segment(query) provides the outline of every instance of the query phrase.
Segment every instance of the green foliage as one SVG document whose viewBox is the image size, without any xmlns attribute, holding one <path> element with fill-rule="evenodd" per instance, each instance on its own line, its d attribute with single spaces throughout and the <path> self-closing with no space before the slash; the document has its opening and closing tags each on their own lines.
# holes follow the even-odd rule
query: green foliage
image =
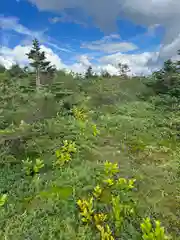
<svg viewBox="0 0 180 240">
<path fill-rule="evenodd" d="M 92 78 L 87 81 L 78 76 L 74 78 L 70 75 L 59 71 L 49 84 L 36 91 L 32 82 L 35 77 L 34 73 L 27 72 L 21 77 L 10 78 L 7 69 L 4 73 L 0 73 L 0 156 L 0 185 L 2 200 L 2 205 L 0 213 L 0 239 L 28 239 L 30 235 L 32 239 L 53 240 L 60 239 L 67 240 L 71 239 L 86 240 L 110 239 L 135 240 L 143 239 L 143 234 L 148 234 L 142 230 L 140 225 L 144 223 L 144 216 L 149 216 L 153 219 L 158 219 L 174 240 L 179 240 L 179 173 L 179 120 L 178 101 L 173 103 L 175 111 L 163 111 L 171 95 L 156 96 L 144 101 L 138 97 L 146 88 L 139 77 L 127 79 L 123 77 L 99 78 Z M 160 232 L 162 236 L 162 229 L 153 221 L 150 233 Z M 78 210 L 76 202 L 80 198 Z M 104 159 L 111 159 L 110 163 Z M 85 222 L 80 220 L 84 218 Z"/>
<path fill-rule="evenodd" d="M 93 67 L 89 66 L 86 72 L 85 77 L 88 78 L 92 78 L 93 77 L 93 73 L 92 68 Z"/>
<path fill-rule="evenodd" d="M 159 103 L 160 103 L 161 107 L 163 104 L 168 106 L 173 107 L 174 103 L 178 102 L 179 104 L 180 88 L 180 76 L 178 66 L 178 62 L 173 62 L 170 60 L 168 60 L 164 62 L 164 64 L 163 68 L 158 71 L 154 72 L 149 78 L 148 81 L 146 78 L 144 82 L 146 86 L 153 90 L 153 94 L 160 96 L 161 100 Z"/>
<path fill-rule="evenodd" d="M 13 65 L 12 66 L 8 71 L 9 72 L 7 72 L 10 78 L 22 78 L 26 76 L 26 72 L 24 72 L 22 68 L 17 64 Z"/>
<path fill-rule="evenodd" d="M 83 199 L 79 199 L 77 202 L 80 212 L 82 222 L 96 228 L 100 233 L 100 240 L 117 239 L 121 237 L 124 231 L 126 232 L 129 227 L 128 225 L 134 226 L 133 235 L 137 237 L 132 239 L 141 239 L 140 235 L 138 228 L 136 229 L 135 218 L 137 213 L 135 211 L 135 207 L 136 203 L 129 193 L 135 188 L 134 184 L 136 179 L 117 178 L 118 168 L 116 163 L 106 162 L 104 166 L 104 170 L 105 176 L 110 177 L 112 184 L 104 185 L 97 185 L 94 189 L 92 195 L 95 197 L 91 197 L 87 200 Z M 165 235 L 164 228 L 160 226 L 160 221 L 155 221 L 155 228 L 153 228 L 149 218 L 145 218 L 140 224 L 142 232 L 142 239 L 147 240 L 161 240 L 170 239 Z M 106 198 L 103 198 L 103 194 L 106 192 Z M 109 197 L 107 199 L 107 192 L 109 193 Z M 138 218 L 136 221 L 140 221 Z M 112 229 L 113 231 L 109 230 Z"/>
<path fill-rule="evenodd" d="M 29 157 L 27 160 L 23 161 L 24 168 L 23 166 L 23 168 L 27 176 L 34 176 L 34 175 L 39 173 L 40 172 L 40 168 L 41 170 L 44 166 L 44 164 L 43 160 L 39 159 L 39 158 L 35 160 L 35 164 L 34 165 L 31 159 L 30 161 Z"/>
<path fill-rule="evenodd" d="M 112 76 L 109 74 L 110 73 L 104 70 L 103 72 L 102 70 L 101 76 L 104 78 L 110 78 Z"/>
<path fill-rule="evenodd" d="M 64 140 L 63 142 L 63 146 L 59 149 L 57 149 L 55 153 L 56 153 L 56 160 L 55 165 L 63 166 L 66 162 L 68 162 L 72 160 L 72 155 L 74 152 L 75 154 L 77 150 L 76 147 L 75 142 Z"/>
<path fill-rule="evenodd" d="M 165 228 L 161 227 L 161 223 L 159 221 L 155 221 L 155 227 L 153 228 L 150 218 L 146 218 L 146 220 L 145 218 L 141 224 L 141 228 L 143 235 L 143 240 L 166 240 L 170 239 L 169 237 L 165 235 L 164 229 Z"/>
<path fill-rule="evenodd" d="M 49 66 L 50 62 L 45 61 L 46 57 L 45 56 L 45 52 L 41 52 L 40 45 L 37 39 L 34 39 L 32 43 L 32 48 L 29 53 L 27 53 L 28 58 L 33 60 L 34 61 L 29 64 L 36 69 L 40 68 L 38 69 L 44 70 Z"/>
<path fill-rule="evenodd" d="M 118 165 L 119 164 L 115 163 L 114 164 L 108 161 L 106 161 L 105 164 L 105 173 L 111 177 L 115 174 L 118 173 L 119 169 L 118 170 Z"/>
<path fill-rule="evenodd" d="M 8 197 L 7 194 L 2 194 L 4 195 L 0 196 L 0 207 L 4 206 L 6 202 Z"/>
<path fill-rule="evenodd" d="M 37 39 L 34 39 L 32 43 L 32 48 L 29 53 L 26 54 L 31 61 L 30 64 L 35 70 L 36 72 L 36 86 L 39 87 L 41 83 L 41 76 L 39 76 L 43 73 L 46 73 L 46 77 L 48 72 L 49 75 L 53 75 L 55 71 L 55 69 L 54 67 L 50 65 L 50 62 L 46 60 L 45 52 L 41 50 L 39 42 Z M 44 77 L 45 79 L 45 76 Z"/>
<path fill-rule="evenodd" d="M 6 68 L 2 65 L 0 63 L 0 74 L 5 72 L 6 70 Z"/>
</svg>

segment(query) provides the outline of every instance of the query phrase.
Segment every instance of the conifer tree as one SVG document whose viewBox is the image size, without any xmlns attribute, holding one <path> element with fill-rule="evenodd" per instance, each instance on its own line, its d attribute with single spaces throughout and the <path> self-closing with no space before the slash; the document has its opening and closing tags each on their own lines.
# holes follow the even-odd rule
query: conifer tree
<svg viewBox="0 0 180 240">
<path fill-rule="evenodd" d="M 10 77 L 15 78 L 15 77 L 18 78 L 16 77 L 23 78 L 25 74 L 24 73 L 23 69 L 16 63 L 17 64 L 12 65 L 10 69 L 9 68 L 8 72 L 10 76 Z"/>
<path fill-rule="evenodd" d="M 89 66 L 86 72 L 85 77 L 87 78 L 91 78 L 93 75 L 92 67 L 90 66 Z"/>
<path fill-rule="evenodd" d="M 29 53 L 25 54 L 29 57 L 28 58 L 32 60 L 33 61 L 29 64 L 35 69 L 36 73 L 36 87 L 39 88 L 41 84 L 40 74 L 43 72 L 46 72 L 52 74 L 54 73 L 55 69 L 53 66 L 51 66 L 50 62 L 46 60 L 45 52 L 43 51 L 41 51 L 39 41 L 36 39 L 34 39 L 32 43 L 32 48 Z"/>
<path fill-rule="evenodd" d="M 0 73 L 4 73 L 6 70 L 6 68 L 4 66 L 0 64 Z"/>
</svg>

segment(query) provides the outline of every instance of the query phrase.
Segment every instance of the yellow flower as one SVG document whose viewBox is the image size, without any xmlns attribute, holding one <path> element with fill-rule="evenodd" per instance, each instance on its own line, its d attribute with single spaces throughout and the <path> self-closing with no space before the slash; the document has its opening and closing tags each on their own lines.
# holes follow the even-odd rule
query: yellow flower
<svg viewBox="0 0 180 240">
<path fill-rule="evenodd" d="M 84 201 L 84 200 L 79 199 L 77 202 L 77 204 L 82 211 L 84 204 L 85 206 Z"/>
<path fill-rule="evenodd" d="M 118 164 L 116 163 L 112 163 L 108 161 L 106 161 L 104 165 L 104 169 L 106 174 L 111 175 L 111 176 L 119 172 Z"/>
<path fill-rule="evenodd" d="M 129 189 L 133 189 L 134 188 L 134 184 L 136 181 L 136 179 L 130 179 L 128 183 L 128 185 Z"/>
<path fill-rule="evenodd" d="M 96 125 L 94 123 L 92 126 L 93 131 L 93 135 L 96 136 L 101 133 L 98 131 L 100 130 L 98 130 Z"/>
<path fill-rule="evenodd" d="M 109 186 L 110 186 L 114 185 L 114 180 L 109 178 L 105 180 L 104 179 L 104 183 L 105 183 Z"/>
<path fill-rule="evenodd" d="M 78 120 L 85 121 L 87 117 L 87 115 L 85 114 L 83 109 L 79 109 L 76 107 L 74 107 L 72 111 L 73 111 L 74 117 Z"/>
<path fill-rule="evenodd" d="M 77 203 L 78 207 L 79 205 L 80 210 L 80 214 L 82 217 L 81 221 L 82 219 L 82 221 L 87 223 L 92 221 L 92 216 L 94 211 L 93 208 L 93 198 L 88 199 L 90 200 L 78 200 Z"/>
<path fill-rule="evenodd" d="M 101 240 L 114 240 L 114 236 L 113 238 L 112 233 L 110 229 L 109 225 L 107 225 L 104 227 L 100 225 L 95 226 L 97 227 L 97 228 L 100 232 L 101 236 Z"/>
<path fill-rule="evenodd" d="M 102 190 L 98 184 L 94 189 L 93 195 L 97 198 L 101 195 L 102 191 Z"/>
<path fill-rule="evenodd" d="M 117 181 L 118 184 L 122 185 L 123 184 L 127 184 L 127 180 L 124 178 L 119 178 Z"/>
<path fill-rule="evenodd" d="M 95 224 L 98 225 L 100 224 L 98 223 L 102 223 L 107 219 L 107 215 L 103 213 L 99 213 L 94 215 Z"/>
</svg>

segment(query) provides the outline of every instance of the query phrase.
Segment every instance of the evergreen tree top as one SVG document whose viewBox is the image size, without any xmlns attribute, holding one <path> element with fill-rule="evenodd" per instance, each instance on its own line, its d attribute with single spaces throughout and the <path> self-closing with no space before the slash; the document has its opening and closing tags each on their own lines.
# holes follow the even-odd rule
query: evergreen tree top
<svg viewBox="0 0 180 240">
<path fill-rule="evenodd" d="M 55 68 L 51 66 L 49 61 L 46 60 L 45 52 L 43 51 L 41 51 L 40 44 L 38 40 L 36 39 L 34 39 L 32 44 L 32 48 L 29 53 L 25 54 L 29 57 L 28 58 L 32 60 L 33 61 L 29 64 L 37 70 L 38 69 L 44 71 L 51 71 L 51 72 L 55 70 Z"/>
</svg>

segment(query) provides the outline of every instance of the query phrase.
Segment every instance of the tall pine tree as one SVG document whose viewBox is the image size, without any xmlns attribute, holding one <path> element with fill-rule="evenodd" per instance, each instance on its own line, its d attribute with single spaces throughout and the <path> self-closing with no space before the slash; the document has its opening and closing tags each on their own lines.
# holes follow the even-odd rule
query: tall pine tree
<svg viewBox="0 0 180 240">
<path fill-rule="evenodd" d="M 89 78 L 93 77 L 93 73 L 92 68 L 93 67 L 89 66 L 85 74 L 86 79 L 87 78 Z"/>
<path fill-rule="evenodd" d="M 36 73 L 36 87 L 39 88 L 41 84 L 41 73 L 45 73 L 44 72 L 52 74 L 54 73 L 55 69 L 53 66 L 51 66 L 50 62 L 46 60 L 45 52 L 43 51 L 41 51 L 39 41 L 36 39 L 34 39 L 32 43 L 32 48 L 29 53 L 25 54 L 29 57 L 28 58 L 32 60 L 33 61 L 29 64 L 35 69 Z"/>
</svg>

